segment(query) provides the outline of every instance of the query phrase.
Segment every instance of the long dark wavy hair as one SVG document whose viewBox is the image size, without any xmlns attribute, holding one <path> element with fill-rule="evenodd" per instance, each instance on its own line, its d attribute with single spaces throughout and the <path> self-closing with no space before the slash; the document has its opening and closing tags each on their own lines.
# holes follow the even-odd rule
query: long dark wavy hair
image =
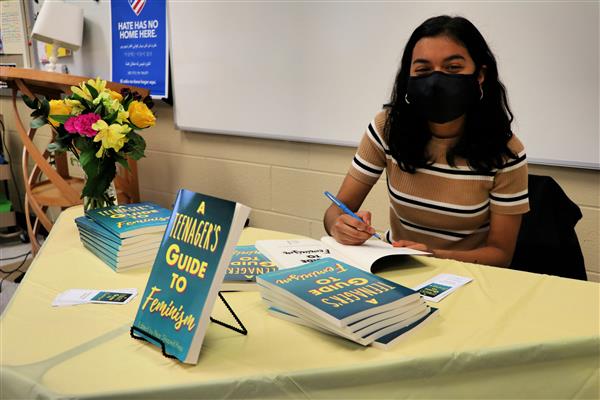
<svg viewBox="0 0 600 400">
<path fill-rule="evenodd" d="M 429 130 L 427 121 L 423 118 L 405 101 L 412 57 L 414 47 L 419 40 L 425 37 L 447 36 L 465 47 L 475 63 L 477 74 L 485 66 L 485 77 L 482 87 L 484 96 L 466 115 L 465 129 L 458 141 L 448 152 L 446 157 L 449 164 L 455 166 L 455 156 L 465 158 L 472 169 L 487 171 L 501 167 L 507 159 L 517 157 L 506 145 L 512 136 L 511 125 L 513 115 L 509 107 L 505 87 L 499 80 L 496 60 L 482 35 L 472 23 L 463 17 L 452 17 L 443 15 L 428 19 L 415 30 L 406 44 L 389 103 L 383 106 L 388 110 L 388 116 L 385 124 L 384 133 L 392 155 L 403 171 L 414 173 L 416 168 L 423 167 L 433 162 L 425 149 L 432 135 Z"/>
</svg>

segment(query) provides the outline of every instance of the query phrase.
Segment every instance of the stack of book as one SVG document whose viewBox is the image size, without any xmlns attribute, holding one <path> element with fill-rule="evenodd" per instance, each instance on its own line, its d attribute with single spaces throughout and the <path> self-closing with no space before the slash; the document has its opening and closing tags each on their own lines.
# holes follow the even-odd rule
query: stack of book
<svg viewBox="0 0 600 400">
<path fill-rule="evenodd" d="M 85 248 L 94 254 L 110 267 L 117 272 L 136 267 L 145 266 L 151 266 L 154 261 L 170 216 L 171 211 L 152 203 L 145 202 L 95 209 L 86 211 L 84 216 L 75 219 L 79 232 L 81 241 Z"/>
<path fill-rule="evenodd" d="M 262 297 L 267 304 L 269 313 L 277 317 L 345 338 L 365 346 L 370 345 L 381 348 L 387 348 L 393 345 L 401 338 L 434 315 L 438 309 L 429 307 L 418 292 L 340 261 L 333 258 L 324 258 L 315 262 L 265 274 L 256 277 Z"/>
</svg>

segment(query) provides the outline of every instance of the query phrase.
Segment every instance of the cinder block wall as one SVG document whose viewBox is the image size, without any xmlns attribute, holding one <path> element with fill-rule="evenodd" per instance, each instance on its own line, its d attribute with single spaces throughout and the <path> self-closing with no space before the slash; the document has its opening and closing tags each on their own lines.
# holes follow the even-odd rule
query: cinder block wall
<svg viewBox="0 0 600 400">
<path fill-rule="evenodd" d="M 142 133 L 147 141 L 147 157 L 140 162 L 140 186 L 142 199 L 168 206 L 172 203 L 178 188 L 184 188 L 238 201 L 252 207 L 251 226 L 290 232 L 317 238 L 324 234 L 321 218 L 328 203 L 322 193 L 326 190 L 335 192 L 341 183 L 354 153 L 354 149 L 346 147 L 178 131 L 174 126 L 172 108 L 158 102 L 156 109 L 158 120 L 157 126 Z M 589 279 L 600 283 L 599 236 L 600 214 L 600 171 L 530 165 L 530 173 L 553 176 L 573 201 L 577 202 L 583 213 L 583 218 L 577 226 L 577 232 L 584 254 Z M 380 179 L 362 207 L 373 211 L 375 228 L 382 230 L 386 229 L 388 218 L 388 202 L 384 181 Z M 4 114 L 9 134 L 9 145 L 16 169 L 20 169 L 20 145 L 11 116 L 12 110 L 6 97 L 0 100 L 0 112 Z M 49 137 L 46 132 L 40 139 L 40 144 Z"/>
</svg>

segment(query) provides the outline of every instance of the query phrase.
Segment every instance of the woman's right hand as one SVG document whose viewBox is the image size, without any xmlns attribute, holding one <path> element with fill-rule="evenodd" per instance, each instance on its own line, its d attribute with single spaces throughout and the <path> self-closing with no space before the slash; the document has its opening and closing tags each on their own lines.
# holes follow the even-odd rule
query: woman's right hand
<svg viewBox="0 0 600 400">
<path fill-rule="evenodd" d="M 335 238 L 339 243 L 347 245 L 360 245 L 370 238 L 376 231 L 371 225 L 371 213 L 368 211 L 362 211 L 362 210 L 355 213 L 364 221 L 360 221 L 347 214 L 342 214 L 337 217 L 330 229 L 331 236 Z"/>
</svg>

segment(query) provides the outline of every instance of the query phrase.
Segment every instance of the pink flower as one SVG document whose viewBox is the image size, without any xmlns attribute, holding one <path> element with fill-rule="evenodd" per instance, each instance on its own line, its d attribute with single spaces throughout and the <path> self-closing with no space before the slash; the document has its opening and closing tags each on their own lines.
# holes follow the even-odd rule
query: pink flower
<svg viewBox="0 0 600 400">
<path fill-rule="evenodd" d="M 78 117 L 72 117 L 67 120 L 66 121 L 64 124 L 65 129 L 70 133 L 77 133 L 77 129 L 75 126 L 75 121 L 76 121 Z"/>
<path fill-rule="evenodd" d="M 98 121 L 101 117 L 94 113 L 89 113 L 85 114 L 82 114 L 78 116 L 72 117 L 67 120 L 64 125 L 65 129 L 70 133 L 75 134 L 80 134 L 81 136 L 94 137 L 98 132 L 91 128 L 93 124 Z"/>
</svg>

